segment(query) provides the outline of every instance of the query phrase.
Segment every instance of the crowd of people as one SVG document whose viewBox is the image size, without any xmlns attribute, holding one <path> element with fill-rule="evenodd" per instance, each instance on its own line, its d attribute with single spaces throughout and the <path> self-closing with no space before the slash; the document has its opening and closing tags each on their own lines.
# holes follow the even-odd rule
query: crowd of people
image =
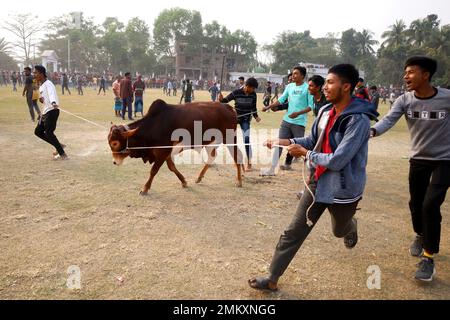
<svg viewBox="0 0 450 320">
<path fill-rule="evenodd" d="M 421 259 L 415 274 L 416 279 L 430 282 L 435 274 L 434 254 L 439 253 L 441 232 L 441 208 L 450 184 L 450 90 L 432 86 L 432 78 L 438 67 L 436 61 L 428 57 L 416 56 L 405 61 L 404 89 L 371 86 L 367 87 L 356 68 L 348 63 L 331 67 L 326 78 L 316 75 L 307 78 L 306 68 L 299 66 L 294 67 L 284 90 L 277 84 L 267 83 L 264 87 L 263 112 L 286 110 L 281 123 L 278 138 L 266 141 L 265 145 L 274 150 L 271 167 L 261 171 L 261 176 L 275 176 L 278 166 L 282 170 L 292 170 L 293 158 L 305 157 L 309 171 L 306 181 L 306 188 L 296 196 L 301 199 L 292 222 L 281 236 L 275 249 L 268 276 L 249 279 L 249 284 L 253 289 L 275 291 L 278 287 L 278 281 L 325 210 L 330 212 L 332 219 L 332 229 L 335 236 L 344 239 L 345 248 L 353 249 L 358 241 L 358 230 L 355 216 L 358 205 L 363 196 L 367 177 L 368 139 L 380 136 L 393 127 L 402 116 L 406 118 L 412 141 L 409 181 L 410 189 L 410 207 L 413 230 L 416 235 L 410 247 L 410 254 Z M 53 73 L 48 76 L 43 66 L 35 66 L 33 76 L 30 68 L 25 68 L 23 75 L 16 72 L 2 72 L 2 85 L 13 85 L 13 91 L 23 85 L 23 95 L 26 99 L 32 121 L 39 120 L 34 134 L 55 147 L 54 160 L 66 160 L 65 146 L 59 142 L 54 133 L 59 115 L 59 104 L 55 83 L 60 83 L 63 95 L 76 85 L 79 94 L 83 94 L 82 86 L 86 82 L 105 95 L 109 84 L 113 90 L 115 115 L 125 120 L 126 114 L 130 121 L 140 113 L 143 118 L 143 99 L 146 88 L 156 84 L 138 74 L 134 80 L 130 72 L 115 77 L 114 82 L 111 75 L 92 76 L 79 74 Z M 226 84 L 227 88 L 234 86 L 233 91 L 224 98 L 219 83 L 206 81 L 201 83 L 184 78 L 180 83 L 175 79 L 167 79 L 162 83 L 163 93 L 173 97 L 181 90 L 180 102 L 191 103 L 194 99 L 194 93 L 199 87 L 207 89 L 211 95 L 211 100 L 223 103 L 234 103 L 239 125 L 242 131 L 247 161 L 247 170 L 252 171 L 252 154 L 250 131 L 252 118 L 260 123 L 257 106 L 257 91 L 260 86 L 255 78 L 240 78 L 237 82 Z M 371 121 L 377 120 L 379 103 L 388 100 L 391 106 L 389 113 L 371 128 Z M 310 112 L 314 120 L 310 135 L 305 134 Z M 284 165 L 277 166 L 283 150 L 286 146 L 288 151 Z M 42 112 L 37 105 L 38 99 L 43 105 Z"/>
</svg>

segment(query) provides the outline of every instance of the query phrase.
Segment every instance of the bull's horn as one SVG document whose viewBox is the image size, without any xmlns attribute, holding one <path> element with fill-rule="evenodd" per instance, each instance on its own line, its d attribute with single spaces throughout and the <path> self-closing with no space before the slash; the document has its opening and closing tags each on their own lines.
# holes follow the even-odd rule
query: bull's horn
<svg viewBox="0 0 450 320">
<path fill-rule="evenodd" d="M 122 136 L 125 138 L 129 138 L 135 135 L 139 128 L 135 128 L 135 129 L 124 131 L 126 132 L 122 132 Z"/>
</svg>

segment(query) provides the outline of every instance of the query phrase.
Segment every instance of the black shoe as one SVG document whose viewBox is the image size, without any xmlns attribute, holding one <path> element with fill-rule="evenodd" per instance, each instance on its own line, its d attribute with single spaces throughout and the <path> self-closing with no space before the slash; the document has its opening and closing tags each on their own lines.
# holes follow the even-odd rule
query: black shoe
<svg viewBox="0 0 450 320">
<path fill-rule="evenodd" d="M 357 225 L 357 221 L 354 217 L 353 219 L 355 227 L 355 230 L 351 232 L 347 235 L 344 237 L 344 241 L 345 247 L 349 249 L 353 249 L 356 245 L 358 241 Z"/>
<path fill-rule="evenodd" d="M 415 239 L 410 246 L 409 251 L 412 256 L 416 257 L 420 257 L 423 253 L 423 240 L 422 236 L 416 235 L 416 237 Z"/>
<path fill-rule="evenodd" d="M 291 171 L 292 169 L 291 165 L 287 165 L 287 164 L 285 165 L 281 165 L 280 168 L 281 170 L 286 171 Z"/>
<path fill-rule="evenodd" d="M 431 282 L 436 272 L 434 261 L 431 259 L 424 257 L 418 265 L 417 264 L 418 270 L 416 271 L 415 278 L 418 280 L 426 282 Z"/>
</svg>

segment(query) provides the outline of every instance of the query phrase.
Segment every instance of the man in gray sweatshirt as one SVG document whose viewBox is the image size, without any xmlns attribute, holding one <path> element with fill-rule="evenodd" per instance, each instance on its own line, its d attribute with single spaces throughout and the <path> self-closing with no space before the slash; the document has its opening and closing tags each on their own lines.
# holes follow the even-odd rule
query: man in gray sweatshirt
<svg viewBox="0 0 450 320">
<path fill-rule="evenodd" d="M 392 128 L 401 117 L 405 116 L 411 137 L 412 145 L 409 178 L 410 200 L 409 205 L 411 213 L 413 228 L 417 236 L 410 247 L 410 254 L 422 258 L 414 278 L 423 281 L 432 281 L 435 271 L 433 256 L 439 252 L 442 219 L 440 208 L 444 201 L 450 184 L 450 90 L 432 87 L 431 80 L 437 69 L 437 62 L 431 58 L 420 56 L 416 56 L 408 59 L 405 64 L 405 72 L 404 79 L 408 92 L 398 98 L 393 105 L 388 115 L 371 129 L 371 137 L 380 136 Z"/>
</svg>

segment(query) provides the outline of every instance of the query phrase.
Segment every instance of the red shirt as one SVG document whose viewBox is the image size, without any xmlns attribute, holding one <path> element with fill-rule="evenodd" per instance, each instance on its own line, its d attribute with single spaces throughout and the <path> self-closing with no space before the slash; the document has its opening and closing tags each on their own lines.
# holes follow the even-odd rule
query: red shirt
<svg viewBox="0 0 450 320">
<path fill-rule="evenodd" d="M 334 152 L 333 151 L 330 145 L 329 136 L 329 134 L 335 122 L 336 118 L 336 110 L 334 106 L 330 111 L 329 114 L 329 118 L 327 126 L 326 126 L 324 139 L 322 144 L 322 148 L 321 152 L 326 154 L 330 154 Z M 318 180 L 322 174 L 326 172 L 327 168 L 319 165 L 316 167 L 315 176 L 315 180 L 318 181 Z"/>
</svg>

